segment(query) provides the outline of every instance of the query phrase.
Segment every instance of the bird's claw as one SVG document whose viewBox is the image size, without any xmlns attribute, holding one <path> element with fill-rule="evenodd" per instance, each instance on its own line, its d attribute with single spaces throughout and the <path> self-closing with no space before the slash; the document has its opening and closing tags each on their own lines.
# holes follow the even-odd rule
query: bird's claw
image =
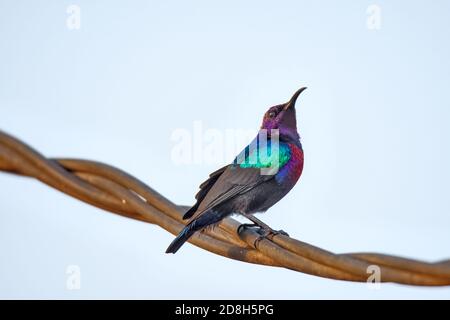
<svg viewBox="0 0 450 320">
<path fill-rule="evenodd" d="M 258 228 L 257 232 L 259 235 L 255 240 L 253 244 L 254 247 L 256 248 L 258 244 L 261 240 L 266 239 L 272 240 L 274 236 L 279 235 L 289 236 L 290 235 L 286 232 L 282 230 L 272 230 L 274 229 L 260 227 L 259 225 L 250 223 L 240 224 L 237 230 L 237 233 L 240 234 L 244 228 Z"/>
<path fill-rule="evenodd" d="M 262 229 L 261 227 L 260 231 L 262 232 L 259 232 L 260 236 L 258 236 L 257 240 L 256 238 L 253 244 L 255 248 L 256 248 L 258 244 L 261 240 L 266 239 L 272 240 L 274 236 L 279 235 L 289 236 L 290 235 L 286 232 L 282 230 L 265 229 Z"/>
<path fill-rule="evenodd" d="M 282 230 L 264 229 L 262 228 L 260 233 L 262 237 L 271 238 L 272 238 L 277 235 L 281 235 L 288 236 L 290 235 L 286 232 Z"/>
<path fill-rule="evenodd" d="M 278 234 L 282 234 L 281 235 L 289 237 L 289 234 L 283 230 L 279 230 L 275 232 Z"/>
</svg>

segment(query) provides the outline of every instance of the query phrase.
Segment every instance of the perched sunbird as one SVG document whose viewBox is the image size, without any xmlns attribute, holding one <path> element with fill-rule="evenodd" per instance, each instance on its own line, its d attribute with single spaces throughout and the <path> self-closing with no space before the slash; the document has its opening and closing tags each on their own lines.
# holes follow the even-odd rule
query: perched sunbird
<svg viewBox="0 0 450 320">
<path fill-rule="evenodd" d="M 200 190 L 195 197 L 197 201 L 184 215 L 182 219 L 191 219 L 168 247 L 165 253 L 175 253 L 194 233 L 219 222 L 226 217 L 232 214 L 240 214 L 252 221 L 254 225 L 260 228 L 260 233 L 263 237 L 283 232 L 273 230 L 267 225 L 252 215 L 266 211 L 286 195 L 292 189 L 299 179 L 303 170 L 304 156 L 299 134 L 297 130 L 295 105 L 298 97 L 306 88 L 304 87 L 295 92 L 291 99 L 286 103 L 271 107 L 265 114 L 259 134 L 235 159 L 232 163 L 210 174 L 209 179 L 200 185 Z"/>
</svg>

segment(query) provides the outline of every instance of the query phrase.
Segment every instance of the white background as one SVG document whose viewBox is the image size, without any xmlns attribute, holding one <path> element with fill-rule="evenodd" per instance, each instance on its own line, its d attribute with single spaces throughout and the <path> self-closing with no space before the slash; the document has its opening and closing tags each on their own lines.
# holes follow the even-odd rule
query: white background
<svg viewBox="0 0 450 320">
<path fill-rule="evenodd" d="M 106 1 L 0 1 L 0 128 L 24 140 L 46 156 L 87 158 L 105 162 L 126 170 L 177 203 L 192 204 L 199 183 L 221 164 L 175 164 L 171 157 L 173 131 L 180 128 L 192 130 L 194 121 L 201 120 L 205 129 L 255 129 L 255 133 L 268 106 L 284 102 L 302 85 L 310 88 L 301 95 L 297 109 L 299 128 L 305 151 L 304 175 L 290 194 L 261 218 L 275 228 L 286 230 L 294 237 L 335 252 L 375 251 L 434 261 L 450 257 L 449 143 L 450 137 L 449 58 L 450 2 L 444 1 L 381 1 L 381 30 L 369 30 L 366 24 L 369 1 L 220 1 Z M 424 298 L 450 298 L 449 288 L 416 288 L 384 283 L 379 290 L 370 290 L 367 285 L 321 279 L 288 270 L 241 263 L 217 256 L 187 244 L 175 255 L 163 254 L 173 236 L 158 227 L 112 215 L 71 198 L 32 179 L 0 174 L 0 298 Z M 81 290 L 66 289 L 66 269 L 70 264 L 81 267 Z M 73 3 L 81 7 L 81 30 L 68 30 L 66 8 Z"/>
</svg>

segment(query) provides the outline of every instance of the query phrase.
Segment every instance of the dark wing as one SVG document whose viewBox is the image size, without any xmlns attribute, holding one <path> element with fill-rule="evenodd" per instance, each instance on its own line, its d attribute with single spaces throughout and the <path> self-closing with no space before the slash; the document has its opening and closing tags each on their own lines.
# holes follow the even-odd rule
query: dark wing
<svg viewBox="0 0 450 320">
<path fill-rule="evenodd" d="M 196 209 L 197 210 L 190 215 L 195 219 L 203 213 L 215 207 L 236 196 L 249 191 L 259 184 L 272 179 L 275 175 L 262 175 L 260 168 L 242 168 L 237 165 L 228 165 L 225 169 L 216 179 L 210 187 L 208 183 L 208 190 L 204 195 L 202 191 L 202 199 Z"/>
<path fill-rule="evenodd" d="M 195 198 L 197 200 L 196 204 L 192 207 L 184 214 L 183 219 L 187 219 L 193 216 L 194 212 L 195 213 L 208 192 L 218 179 L 220 176 L 230 165 L 227 165 L 217 170 L 210 174 L 208 180 L 205 181 L 199 186 L 200 190 L 196 195 Z"/>
</svg>

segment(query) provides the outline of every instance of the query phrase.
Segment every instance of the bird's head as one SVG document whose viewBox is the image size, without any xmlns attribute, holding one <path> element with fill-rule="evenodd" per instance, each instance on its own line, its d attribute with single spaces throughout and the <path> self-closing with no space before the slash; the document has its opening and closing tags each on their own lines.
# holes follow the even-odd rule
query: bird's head
<svg viewBox="0 0 450 320">
<path fill-rule="evenodd" d="M 303 87 L 295 92 L 291 99 L 286 103 L 278 105 L 272 107 L 265 113 L 262 124 L 261 129 L 267 129 L 269 134 L 272 129 L 278 129 L 279 131 L 280 137 L 284 137 L 293 139 L 298 141 L 299 137 L 297 130 L 296 121 L 296 112 L 295 107 L 296 101 L 299 96 L 307 87 Z"/>
</svg>

